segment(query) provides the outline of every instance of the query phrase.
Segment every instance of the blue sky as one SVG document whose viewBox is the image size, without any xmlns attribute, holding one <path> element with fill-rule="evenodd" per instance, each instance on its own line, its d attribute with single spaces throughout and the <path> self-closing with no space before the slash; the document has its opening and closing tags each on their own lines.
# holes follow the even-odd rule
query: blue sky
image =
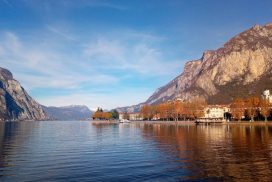
<svg viewBox="0 0 272 182">
<path fill-rule="evenodd" d="M 162 86 L 181 73 L 186 61 L 201 58 L 203 50 L 216 49 L 224 44 L 230 37 L 256 24 L 264 24 L 272 21 L 272 0 L 230 0 L 226 1 L 222 0 L 139 0 L 130 1 L 126 0 L 109 1 L 105 0 L 57 0 L 0 0 L 0 66 L 11 70 L 15 78 L 20 82 L 33 98 L 42 104 L 47 105 L 59 106 L 75 104 L 84 104 L 93 109 L 99 106 L 108 109 L 123 106 L 136 104 L 145 101 L 158 87 Z"/>
</svg>

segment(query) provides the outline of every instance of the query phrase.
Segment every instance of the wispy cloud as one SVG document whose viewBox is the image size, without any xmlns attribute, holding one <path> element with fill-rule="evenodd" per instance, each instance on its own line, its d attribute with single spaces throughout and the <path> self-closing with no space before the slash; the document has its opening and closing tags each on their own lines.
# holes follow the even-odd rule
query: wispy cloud
<svg viewBox="0 0 272 182">
<path fill-rule="evenodd" d="M 112 3 L 108 2 L 110 1 L 89 1 L 87 5 L 90 7 L 98 7 L 107 8 L 119 10 L 128 10 L 129 8 L 125 6 L 123 6 L 119 4 L 115 3 L 116 4 Z"/>
<path fill-rule="evenodd" d="M 55 27 L 49 25 L 48 24 L 47 29 L 53 33 L 54 33 L 64 38 L 65 39 L 72 41 L 76 41 L 76 39 L 70 35 L 66 33 L 65 33 L 62 31 L 61 31 Z"/>
<path fill-rule="evenodd" d="M 105 0 L 79 0 L 75 1 L 71 0 L 61 0 L 57 1 L 45 0 L 23 0 L 25 4 L 32 8 L 33 9 L 41 12 L 42 13 L 48 13 L 58 11 L 61 9 L 61 11 L 68 11 L 72 10 L 76 8 L 87 8 L 85 7 L 94 8 L 104 8 L 122 11 L 129 9 L 129 7 L 119 4 L 118 1 L 114 2 Z M 8 0 L 2 0 L 5 1 L 8 3 Z"/>
<path fill-rule="evenodd" d="M 122 57 L 124 53 L 124 49 L 122 45 L 116 40 L 109 40 L 102 38 L 100 38 L 94 42 L 90 43 L 84 51 L 84 53 L 88 56 L 92 58 L 98 57 L 114 59 L 122 59 Z"/>
<path fill-rule="evenodd" d="M 104 69 L 113 69 L 122 70 L 133 71 L 139 74 L 154 75 L 162 75 L 169 74 L 169 70 L 174 70 L 181 69 L 180 61 L 176 60 L 164 60 L 167 59 L 163 56 L 163 52 L 157 48 L 150 46 L 147 42 L 150 42 L 150 37 L 149 35 L 146 39 L 145 35 L 140 40 L 132 36 L 133 44 L 128 44 L 126 41 L 119 38 L 117 39 L 112 38 L 108 39 L 104 37 L 103 38 L 99 38 L 95 41 L 90 43 L 84 51 L 84 53 L 89 61 L 97 63 L 97 65 L 102 65 Z M 149 38 L 149 41 L 144 40 Z"/>
<path fill-rule="evenodd" d="M 81 84 L 85 83 L 96 84 L 102 84 L 115 83 L 119 80 L 114 76 L 96 72 L 96 71 L 81 64 L 75 61 L 67 55 L 57 52 L 41 45 L 29 45 L 25 42 L 21 41 L 15 34 L 10 32 L 5 32 L 1 38 L 1 42 L 0 46 L 2 50 L 1 59 L 1 66 L 6 67 L 14 71 L 18 77 L 28 89 L 37 88 L 58 88 L 67 89 L 78 88 Z M 86 74 L 82 74 L 77 70 L 80 70 Z"/>
<path fill-rule="evenodd" d="M 90 35 L 89 38 L 77 40 L 71 31 L 65 31 L 60 27 L 48 26 L 40 35 L 38 38 L 30 39 L 24 37 L 20 34 L 12 32 L 1 32 L 0 37 L 0 57 L 1 61 L 0 66 L 10 69 L 14 74 L 15 78 L 19 80 L 28 91 L 43 90 L 61 90 L 69 91 L 69 95 L 65 94 L 61 96 L 48 94 L 34 94 L 42 104 L 49 105 L 86 104 L 90 107 L 102 106 L 109 109 L 114 107 L 134 104 L 144 101 L 155 88 L 149 86 L 148 88 L 140 87 L 131 89 L 127 82 L 137 82 L 139 78 L 143 80 L 148 79 L 151 77 L 161 78 L 174 72 L 181 69 L 180 61 L 166 60 L 163 50 L 156 44 L 165 40 L 155 35 L 132 31 L 120 31 L 120 33 L 116 33 L 100 35 Z M 106 92 L 95 92 L 99 88 L 103 88 Z M 58 36 L 47 35 L 48 31 Z"/>
</svg>

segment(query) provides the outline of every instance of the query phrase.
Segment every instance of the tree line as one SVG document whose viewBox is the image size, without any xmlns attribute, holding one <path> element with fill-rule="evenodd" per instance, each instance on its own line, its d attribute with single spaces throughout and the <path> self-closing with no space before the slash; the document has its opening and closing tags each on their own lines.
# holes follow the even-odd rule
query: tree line
<svg viewBox="0 0 272 182">
<path fill-rule="evenodd" d="M 93 120 L 106 120 L 117 119 L 119 118 L 119 114 L 118 114 L 117 110 L 113 110 L 109 112 L 104 112 L 102 108 L 98 108 L 96 112 L 95 113 L 94 112 L 92 116 Z"/>
<path fill-rule="evenodd" d="M 153 118 L 157 120 L 176 121 L 183 119 L 184 120 L 188 119 L 192 120 L 204 116 L 204 109 L 207 105 L 206 101 L 200 98 L 196 98 L 190 101 L 184 102 L 178 100 L 165 102 L 157 105 L 146 105 L 142 106 L 140 110 L 140 114 L 144 120 L 149 120 L 153 119 Z"/>
<path fill-rule="evenodd" d="M 184 102 L 179 100 L 172 101 L 168 101 L 160 104 L 154 105 L 143 105 L 140 110 L 139 116 L 144 120 L 152 120 L 152 119 L 168 121 L 189 120 L 194 120 L 201 117 L 205 116 L 204 110 L 207 105 L 206 100 L 199 98 L 192 99 L 194 100 Z M 261 120 L 259 119 L 264 119 L 266 122 L 269 117 L 272 117 L 271 109 L 272 105 L 269 100 L 258 97 L 252 96 L 244 99 L 240 98 L 235 99 L 231 102 L 230 106 L 230 110 L 231 118 L 238 121 L 244 120 L 248 120 L 253 121 L 256 119 Z M 105 112 L 99 107 L 92 117 L 93 119 L 104 120 L 118 119 L 120 114 L 115 110 L 109 112 Z M 123 116 L 125 119 L 129 119 L 129 114 L 125 112 Z"/>
<path fill-rule="evenodd" d="M 230 111 L 234 119 L 240 121 L 243 119 L 248 119 L 246 120 L 254 121 L 254 119 L 258 119 L 258 120 L 263 118 L 266 122 L 267 120 L 267 118 L 271 116 L 271 106 L 272 106 L 269 100 L 263 98 L 252 96 L 244 99 L 240 98 L 235 99 L 231 104 L 230 107 Z"/>
<path fill-rule="evenodd" d="M 145 105 L 141 107 L 140 114 L 144 120 L 150 120 L 152 119 L 172 121 L 183 120 L 193 120 L 197 118 L 204 117 L 205 113 L 204 114 L 204 109 L 207 105 L 204 99 L 197 98 L 190 101 L 184 102 L 178 100 L 165 102 L 157 105 Z M 242 119 L 251 121 L 264 119 L 266 122 L 269 117 L 272 117 L 272 104 L 266 99 L 254 96 L 246 98 L 242 99 L 243 98 L 238 98 L 233 100 L 230 105 L 230 115 L 234 120 L 241 121 Z"/>
</svg>

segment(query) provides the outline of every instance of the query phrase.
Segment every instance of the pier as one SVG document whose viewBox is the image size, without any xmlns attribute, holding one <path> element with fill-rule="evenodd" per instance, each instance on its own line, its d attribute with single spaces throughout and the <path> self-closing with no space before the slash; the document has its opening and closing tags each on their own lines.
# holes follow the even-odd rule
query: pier
<svg viewBox="0 0 272 182">
<path fill-rule="evenodd" d="M 211 124 L 219 124 L 224 123 L 227 121 L 223 119 L 208 119 L 204 118 L 206 119 L 198 119 L 194 122 L 197 124 L 208 124 L 206 125 Z"/>
</svg>

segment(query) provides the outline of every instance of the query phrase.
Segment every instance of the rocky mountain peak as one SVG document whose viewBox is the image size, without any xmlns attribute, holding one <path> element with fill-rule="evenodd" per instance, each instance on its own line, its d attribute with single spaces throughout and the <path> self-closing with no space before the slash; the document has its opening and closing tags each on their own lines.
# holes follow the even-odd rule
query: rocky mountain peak
<svg viewBox="0 0 272 182">
<path fill-rule="evenodd" d="M 261 28 L 261 26 L 257 24 L 253 26 L 252 29 L 255 30 L 259 31 Z"/>
<path fill-rule="evenodd" d="M 9 70 L 2 68 L 0 68 L 0 79 L 5 80 L 12 80 L 13 79 L 13 75 L 12 74 Z"/>
<path fill-rule="evenodd" d="M 46 114 L 42 108 L 40 104 L 37 103 L 34 99 L 30 97 L 23 87 L 22 87 L 18 81 L 14 80 L 12 74 L 9 70 L 2 68 L 0 68 L 0 121 L 7 120 L 44 120 L 48 119 L 47 115 Z"/>
<path fill-rule="evenodd" d="M 179 99 L 184 100 L 189 100 L 195 97 L 205 98 L 209 103 L 216 104 L 228 103 L 233 99 L 237 97 L 246 97 L 250 95 L 260 95 L 262 91 L 268 88 L 272 88 L 272 23 L 269 23 L 263 26 L 256 25 L 241 33 L 235 36 L 225 43 L 224 46 L 218 49 L 205 51 L 200 59 L 187 62 L 184 67 L 184 71 L 180 75 L 158 90 L 142 104 L 155 104 L 169 100 Z M 122 110 L 125 110 L 133 107 L 126 107 Z M 132 108 L 139 108 L 139 104 Z"/>
<path fill-rule="evenodd" d="M 260 48 L 267 47 L 272 47 L 272 25 L 271 23 L 263 26 L 257 25 L 255 25 L 251 28 L 239 34 L 228 41 L 224 46 L 224 48 L 229 50 L 232 51 L 240 51 L 246 49 L 256 50 Z"/>
<path fill-rule="evenodd" d="M 272 29 L 272 23 L 268 23 L 263 26 L 270 29 Z"/>
<path fill-rule="evenodd" d="M 206 50 L 206 52 L 205 50 L 201 59 L 203 62 L 207 61 L 213 54 L 214 56 L 215 51 L 211 50 Z"/>
</svg>

